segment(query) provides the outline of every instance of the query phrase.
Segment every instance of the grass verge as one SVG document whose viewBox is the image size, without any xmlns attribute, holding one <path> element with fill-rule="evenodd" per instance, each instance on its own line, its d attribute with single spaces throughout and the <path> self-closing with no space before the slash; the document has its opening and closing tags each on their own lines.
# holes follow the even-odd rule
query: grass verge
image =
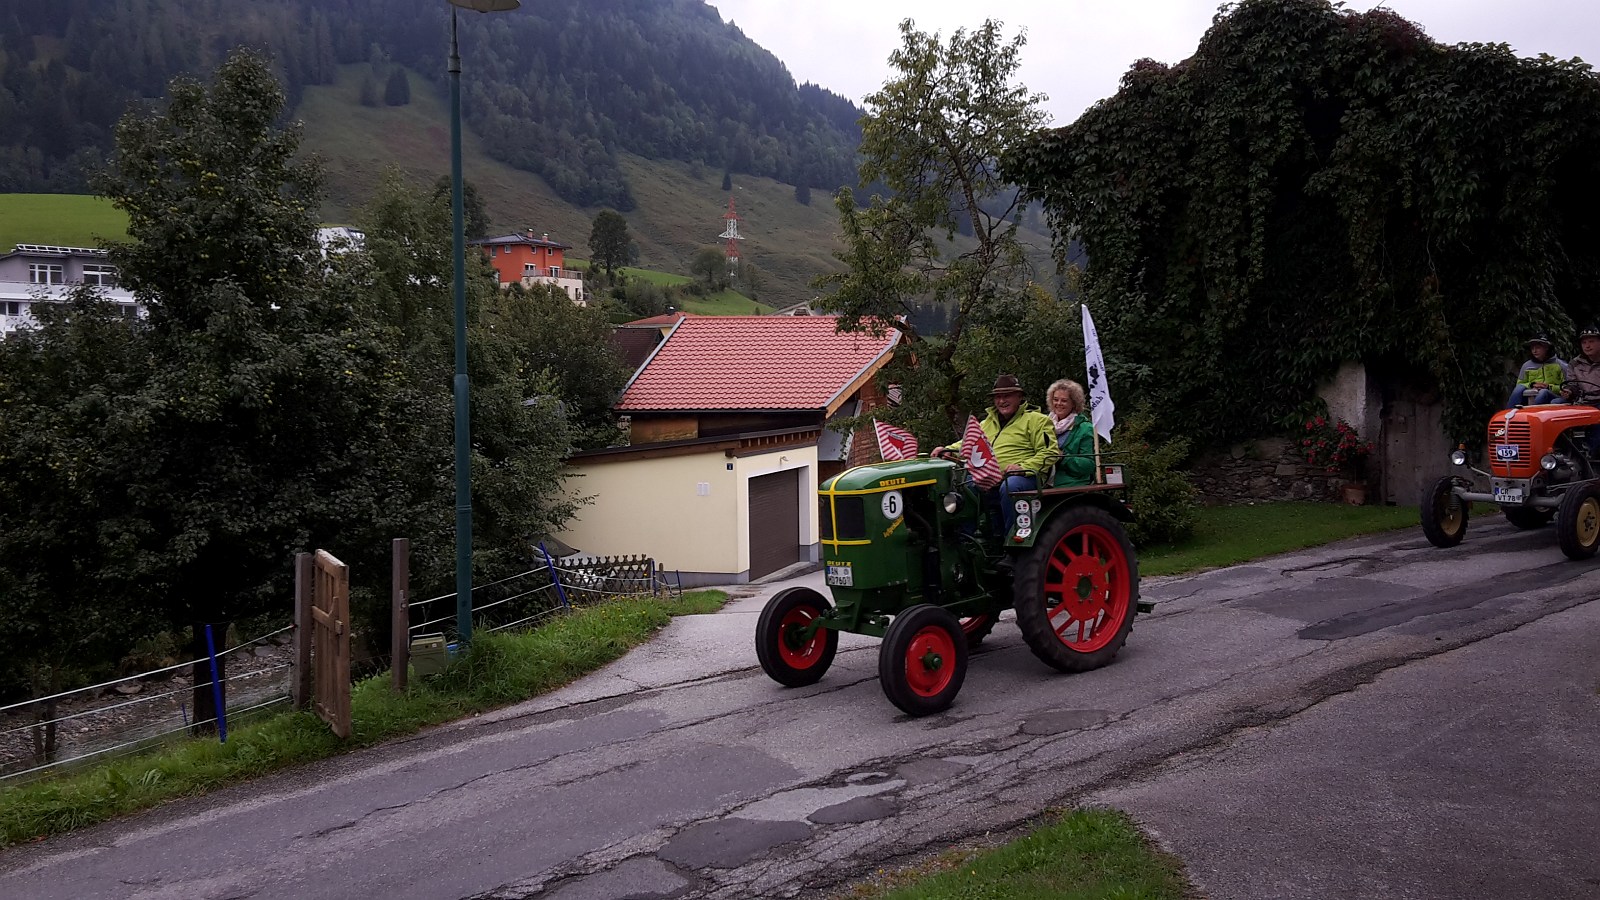
<svg viewBox="0 0 1600 900">
<path fill-rule="evenodd" d="M 1419 519 L 1416 507 L 1386 506 L 1357 506 L 1311 502 L 1285 502 L 1242 506 L 1201 508 L 1193 535 L 1182 543 L 1154 545 L 1138 549 L 1140 576 L 1173 575 L 1238 564 L 1258 558 L 1324 544 L 1349 537 L 1417 526 Z"/>
<path fill-rule="evenodd" d="M 404 695 L 392 691 L 388 672 L 355 684 L 352 695 L 352 737 L 341 742 L 312 713 L 292 711 L 230 729 L 226 745 L 207 739 L 184 740 L 147 753 L 0 791 L 0 847 L 91 825 L 173 799 L 198 794 L 293 765 L 330 757 L 554 690 L 618 658 L 647 639 L 674 616 L 714 612 L 728 599 L 722 591 L 697 591 L 675 599 L 640 598 L 620 600 L 580 609 L 528 632 L 486 633 L 476 637 L 467 656 L 438 678 L 414 683 Z"/>
<path fill-rule="evenodd" d="M 1181 900 L 1192 895 L 1179 862 L 1151 846 L 1133 822 L 1123 813 L 1106 809 L 1082 809 L 1069 812 L 1017 841 L 980 853 L 953 851 L 939 858 L 933 872 L 887 874 L 847 895 L 854 900 L 1038 900 L 1043 897 L 1064 900 Z"/>
</svg>

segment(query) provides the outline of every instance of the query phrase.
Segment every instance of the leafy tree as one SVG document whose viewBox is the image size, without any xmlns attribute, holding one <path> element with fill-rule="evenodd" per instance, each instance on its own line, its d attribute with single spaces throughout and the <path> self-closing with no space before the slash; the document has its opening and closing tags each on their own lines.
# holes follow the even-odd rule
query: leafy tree
<svg viewBox="0 0 1600 900">
<path fill-rule="evenodd" d="M 142 539 L 146 526 L 134 513 L 136 505 L 121 476 L 126 460 L 116 421 L 120 398 L 135 389 L 150 371 L 136 334 L 142 326 L 123 318 L 114 306 L 99 300 L 89 288 L 79 288 L 70 304 L 36 304 L 37 329 L 18 331 L 0 343 L 0 597 L 0 691 L 25 684 L 36 697 L 58 693 L 75 677 L 105 675 L 134 639 L 160 626 L 160 619 L 127 588 L 134 574 L 125 564 L 126 546 Z M 54 755 L 54 725 L 36 733 L 35 749 L 41 763 Z M 43 721 L 56 717 L 53 703 L 40 710 Z"/>
<path fill-rule="evenodd" d="M 477 239 L 487 236 L 491 223 L 485 203 L 474 185 L 470 180 L 463 178 L 463 220 L 464 234 L 467 239 Z M 433 199 L 435 203 L 442 202 L 447 216 L 445 226 L 448 233 L 452 191 L 450 175 L 443 175 L 434 184 Z"/>
<path fill-rule="evenodd" d="M 1025 283 L 1023 251 L 1016 238 L 1016 194 L 997 172 L 997 159 L 1046 120 L 1038 104 L 1045 98 L 1011 82 L 1025 36 L 1003 41 L 1000 22 L 989 20 L 973 33 L 958 28 L 947 42 L 916 30 L 909 19 L 901 23 L 902 46 L 889 57 L 895 75 L 866 100 L 868 112 L 862 121 L 861 182 L 881 181 L 891 195 L 875 195 L 863 210 L 850 189 L 835 196 L 846 248 L 835 255 L 848 269 L 818 281 L 831 289 L 823 304 L 841 315 L 841 328 L 857 330 L 901 329 L 915 353 L 902 354 L 901 384 L 921 384 L 906 389 L 907 398 L 932 404 L 934 409 L 907 409 L 907 417 L 942 414 L 948 427 L 961 415 L 960 394 L 965 374 L 953 364 L 968 318 Z M 900 320 L 923 297 L 954 306 L 948 337 L 926 343 L 913 325 Z M 971 229 L 972 241 L 956 241 L 957 232 Z"/>
<path fill-rule="evenodd" d="M 730 171 L 725 171 L 724 174 L 721 185 L 721 190 L 724 192 L 728 192 L 732 190 L 732 180 Z"/>
<path fill-rule="evenodd" d="M 714 245 L 706 245 L 699 248 L 691 257 L 688 268 L 691 275 L 704 279 L 706 290 L 717 291 L 727 287 L 729 276 L 727 259 L 724 249 Z"/>
<path fill-rule="evenodd" d="M 405 69 L 397 66 L 393 69 L 386 82 L 384 94 L 384 103 L 389 106 L 403 106 L 409 104 L 411 99 L 409 81 Z"/>
<path fill-rule="evenodd" d="M 1125 367 L 1124 384 L 1176 417 L 1161 423 L 1213 443 L 1259 434 L 1284 424 L 1340 364 L 1354 360 L 1444 394 L 1448 433 L 1480 441 L 1482 416 L 1505 390 L 1504 364 L 1534 322 L 1558 335 L 1600 311 L 1600 134 L 1600 79 L 1580 60 L 1520 59 L 1504 44 L 1439 45 L 1392 11 L 1351 12 L 1323 0 L 1246 0 L 1225 8 L 1189 59 L 1171 67 L 1143 59 L 1124 75 L 1120 91 L 1065 128 L 1038 133 L 1006 158 L 1006 171 L 1045 202 L 1060 245 L 1080 237 L 1090 260 L 1083 284 L 1108 350 L 1142 365 Z"/>
<path fill-rule="evenodd" d="M 298 133 L 277 126 L 286 99 L 263 57 L 240 51 L 223 63 L 210 87 L 180 78 L 172 83 L 165 112 L 129 114 L 117 125 L 117 155 L 98 181 L 102 193 L 128 214 L 130 242 L 111 248 L 123 281 L 150 311 L 144 343 L 149 375 L 118 401 L 111 433 L 121 436 L 126 491 L 143 526 L 122 550 L 128 566 L 169 621 L 193 624 L 197 651 L 203 644 L 205 623 L 217 623 L 219 640 L 232 620 L 284 609 L 293 552 L 320 545 L 340 552 L 380 544 L 382 530 L 407 508 L 406 498 L 391 496 L 392 475 L 413 468 L 414 410 L 392 386 L 393 350 L 349 298 L 322 291 L 325 271 L 315 237 L 318 175 L 312 164 L 298 161 Z M 196 667 L 196 717 L 212 711 L 205 667 Z"/>
<path fill-rule="evenodd" d="M 608 279 L 613 277 L 616 267 L 626 264 L 630 255 L 631 241 L 626 221 L 622 215 L 612 210 L 603 210 L 594 217 L 588 243 L 593 263 L 603 268 Z"/>
</svg>

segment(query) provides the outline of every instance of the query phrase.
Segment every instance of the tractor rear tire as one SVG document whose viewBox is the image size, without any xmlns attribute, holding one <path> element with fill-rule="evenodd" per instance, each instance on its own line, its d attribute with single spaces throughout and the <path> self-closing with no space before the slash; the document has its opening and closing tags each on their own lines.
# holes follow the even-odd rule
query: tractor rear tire
<svg viewBox="0 0 1600 900">
<path fill-rule="evenodd" d="M 1079 505 L 1058 512 L 1045 527 L 1029 556 L 1018 565 L 1014 596 L 1017 624 L 1035 657 L 1062 672 L 1084 672 L 1110 664 L 1125 643 L 1138 610 L 1139 586 L 1137 559 L 1122 524 L 1109 513 L 1095 506 Z"/>
<path fill-rule="evenodd" d="M 1569 489 L 1563 498 L 1557 516 L 1558 540 L 1562 551 L 1569 559 L 1582 560 L 1592 558 L 1600 548 L 1600 484 L 1586 482 Z"/>
<path fill-rule="evenodd" d="M 899 709 L 911 716 L 924 716 L 942 711 L 950 706 L 963 684 L 968 661 L 967 638 L 954 616 L 943 608 L 930 604 L 917 604 L 895 616 L 885 635 L 879 657 L 879 677 L 884 694 Z"/>
<path fill-rule="evenodd" d="M 1469 516 L 1469 505 L 1453 494 L 1455 483 L 1451 477 L 1445 476 L 1434 482 L 1424 493 L 1421 503 L 1420 517 L 1422 529 L 1428 541 L 1437 547 L 1446 548 L 1458 545 L 1466 533 Z"/>
<path fill-rule="evenodd" d="M 802 634 L 810 623 L 832 611 L 832 605 L 821 594 L 808 588 L 792 587 L 779 592 L 765 606 L 758 619 L 755 640 L 758 659 L 764 671 L 775 681 L 787 687 L 799 687 L 813 684 L 820 680 L 832 663 L 838 647 L 838 632 L 832 628 L 818 627 L 807 640 Z"/>
<path fill-rule="evenodd" d="M 1555 516 L 1556 510 L 1552 508 L 1526 507 L 1519 506 L 1501 507 L 1505 517 L 1511 524 L 1520 529 L 1529 530 L 1541 528 L 1550 523 Z"/>
</svg>

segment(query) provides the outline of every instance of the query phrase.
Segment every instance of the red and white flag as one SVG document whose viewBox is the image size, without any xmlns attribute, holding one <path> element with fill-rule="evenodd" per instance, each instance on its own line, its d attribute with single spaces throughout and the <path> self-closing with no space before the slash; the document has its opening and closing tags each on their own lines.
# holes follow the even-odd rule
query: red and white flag
<svg viewBox="0 0 1600 900">
<path fill-rule="evenodd" d="M 881 457 L 885 461 L 897 461 L 915 458 L 918 452 L 918 442 L 913 434 L 903 429 L 874 420 L 874 427 Z"/>
<path fill-rule="evenodd" d="M 991 446 L 976 417 L 970 415 L 963 437 L 961 456 L 972 479 L 980 488 L 989 489 L 998 485 L 1001 479 L 1001 470 Z"/>
</svg>

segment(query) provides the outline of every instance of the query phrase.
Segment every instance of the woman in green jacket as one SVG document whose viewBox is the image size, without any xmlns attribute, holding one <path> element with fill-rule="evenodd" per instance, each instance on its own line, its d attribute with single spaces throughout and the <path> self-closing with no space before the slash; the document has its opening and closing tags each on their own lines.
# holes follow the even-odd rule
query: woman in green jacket
<svg viewBox="0 0 1600 900">
<path fill-rule="evenodd" d="M 1084 389 L 1076 382 L 1063 378 L 1051 384 L 1047 392 L 1050 419 L 1054 427 L 1058 446 L 1063 455 L 1056 467 L 1054 486 L 1070 486 L 1087 485 L 1094 481 L 1094 449 L 1093 426 L 1087 415 Z"/>
</svg>

